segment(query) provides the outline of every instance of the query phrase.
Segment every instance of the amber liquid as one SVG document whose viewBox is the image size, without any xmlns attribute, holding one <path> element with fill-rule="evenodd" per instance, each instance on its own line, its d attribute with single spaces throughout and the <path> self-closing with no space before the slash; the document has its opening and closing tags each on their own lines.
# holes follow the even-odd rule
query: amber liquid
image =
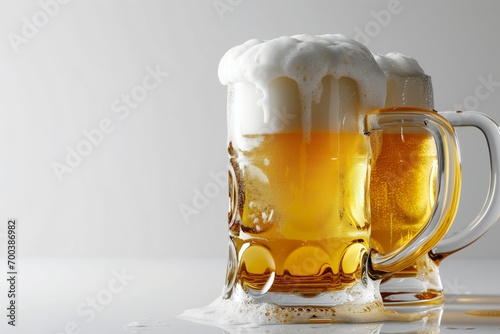
<svg viewBox="0 0 500 334">
<path fill-rule="evenodd" d="M 437 158 L 435 145 L 432 136 L 425 132 L 418 133 L 416 129 L 407 130 L 403 129 L 402 132 L 383 133 L 382 138 L 382 149 L 375 158 L 371 175 L 370 192 L 371 218 L 372 224 L 371 237 L 372 247 L 381 253 L 385 254 L 406 243 L 417 234 L 430 219 L 436 199 L 436 184 Z M 409 276 L 414 276 L 417 270 L 415 265 L 397 273 L 398 277 Z"/>
<path fill-rule="evenodd" d="M 245 136 L 240 140 L 254 143 L 254 149 L 242 151 L 233 140 L 230 145 L 231 161 L 234 191 L 231 195 L 233 211 L 231 216 L 230 237 L 237 255 L 236 280 L 245 290 L 255 293 L 284 292 L 314 295 L 320 292 L 342 290 L 351 285 L 362 275 L 361 270 L 368 247 L 369 227 L 366 197 L 369 153 L 368 139 L 361 134 L 347 133 L 313 133 L 307 141 L 302 133 L 286 133 L 265 135 Z"/>
</svg>

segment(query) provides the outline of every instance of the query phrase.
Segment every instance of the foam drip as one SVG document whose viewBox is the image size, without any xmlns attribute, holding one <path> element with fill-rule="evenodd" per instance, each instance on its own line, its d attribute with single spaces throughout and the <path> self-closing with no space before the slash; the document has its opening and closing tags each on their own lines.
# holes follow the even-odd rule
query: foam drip
<svg viewBox="0 0 500 334">
<path fill-rule="evenodd" d="M 363 45 L 346 36 L 337 34 L 316 36 L 304 35 L 286 36 L 267 41 L 253 39 L 231 49 L 222 58 L 219 67 L 219 77 L 221 82 L 226 85 L 234 83 L 249 83 L 255 86 L 260 98 L 257 103 L 263 110 L 263 123 L 269 122 L 272 111 L 269 102 L 269 85 L 278 78 L 287 77 L 295 81 L 298 86 L 301 104 L 302 131 L 307 135 L 311 130 L 311 116 L 312 104 L 319 102 L 323 89 L 322 82 L 323 78 L 330 76 L 337 80 L 344 77 L 354 80 L 359 90 L 359 102 L 361 111 L 379 108 L 383 105 L 385 97 L 385 77 L 369 50 Z"/>
</svg>

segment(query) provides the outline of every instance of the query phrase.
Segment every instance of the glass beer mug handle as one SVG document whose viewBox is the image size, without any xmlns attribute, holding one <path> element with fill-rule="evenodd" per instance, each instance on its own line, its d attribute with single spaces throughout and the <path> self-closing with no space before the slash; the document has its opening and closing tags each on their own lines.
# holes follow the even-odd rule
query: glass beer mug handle
<svg viewBox="0 0 500 334">
<path fill-rule="evenodd" d="M 400 247 L 386 254 L 380 254 L 373 250 L 370 258 L 369 275 L 374 278 L 381 278 L 390 273 L 399 271 L 413 264 L 420 257 L 431 250 L 447 232 L 456 213 L 461 181 L 459 156 L 456 136 L 453 128 L 445 118 L 434 112 L 425 109 L 401 107 L 397 108 L 384 108 L 367 113 L 365 127 L 367 134 L 392 127 L 415 126 L 423 128 L 431 133 L 435 141 L 438 159 L 438 170 L 436 178 L 437 198 L 432 217 L 417 235 Z"/>
<path fill-rule="evenodd" d="M 482 131 L 486 139 L 490 157 L 490 183 L 487 197 L 483 206 L 479 214 L 469 225 L 458 231 L 453 233 L 447 234 L 429 254 L 431 258 L 439 260 L 469 245 L 474 242 L 490 229 L 500 218 L 500 195 L 498 189 L 498 179 L 500 175 L 500 131 L 497 124 L 490 118 L 486 115 L 478 112 L 470 111 L 444 111 L 438 113 L 449 121 L 454 127 L 468 126 L 472 126 L 477 128 Z"/>
</svg>

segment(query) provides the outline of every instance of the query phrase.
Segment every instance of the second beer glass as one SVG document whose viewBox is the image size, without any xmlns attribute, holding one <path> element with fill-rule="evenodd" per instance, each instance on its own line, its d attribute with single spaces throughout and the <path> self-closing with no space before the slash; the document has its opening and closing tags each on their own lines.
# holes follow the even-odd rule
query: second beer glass
<svg viewBox="0 0 500 334">
<path fill-rule="evenodd" d="M 432 136 L 424 130 L 419 128 L 398 127 L 382 131 L 382 142 L 375 160 L 371 178 L 370 194 L 372 221 L 372 242 L 379 252 L 386 253 L 398 247 L 417 235 L 425 223 L 432 217 L 436 203 L 437 154 Z M 447 236 L 426 255 L 404 270 L 385 278 L 381 285 L 381 292 L 385 303 L 402 304 L 420 302 L 439 302 L 444 294 L 438 266 L 443 258 L 465 247 L 476 240 L 496 222 L 500 213 L 500 200 L 497 183 L 500 166 L 500 133 L 497 125 L 485 115 L 477 112 L 439 112 L 455 126 L 473 126 L 479 128 L 485 136 L 491 159 L 491 173 L 490 186 L 486 202 L 478 217 L 465 228 Z M 387 85 L 386 107 L 395 107 L 400 106 L 433 109 L 433 90 L 430 76 L 426 75 L 414 59 L 397 53 L 374 56 L 386 75 Z"/>
</svg>

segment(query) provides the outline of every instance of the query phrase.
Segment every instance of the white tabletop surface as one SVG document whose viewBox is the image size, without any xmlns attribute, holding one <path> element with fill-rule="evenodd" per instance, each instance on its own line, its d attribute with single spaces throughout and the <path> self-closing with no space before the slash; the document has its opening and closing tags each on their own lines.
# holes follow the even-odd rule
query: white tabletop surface
<svg viewBox="0 0 500 334">
<path fill-rule="evenodd" d="M 16 327 L 8 326 L 7 309 L 2 307 L 4 313 L 1 318 L 0 333 L 44 333 L 49 334 L 72 333 L 220 333 L 225 333 L 221 328 L 197 324 L 177 317 L 186 309 L 205 306 L 218 297 L 222 289 L 226 265 L 225 259 L 220 258 L 118 259 L 76 258 L 72 259 L 31 258 L 18 260 Z M 498 260 L 455 260 L 449 257 L 440 267 L 443 284 L 448 294 L 440 325 L 434 332 L 448 333 L 500 332 L 500 317 L 481 317 L 465 315 L 465 310 L 486 309 L 500 309 L 500 286 L 497 282 L 500 274 L 500 264 Z M 341 332 L 394 333 L 403 332 L 399 324 L 376 324 L 350 327 L 346 325 L 311 328 L 303 326 L 294 328 L 276 326 L 263 329 L 246 327 L 225 331 L 229 333 L 317 333 Z M 0 290 L 4 300 L 3 305 L 7 305 L 7 281 L 2 279 Z M 148 325 L 145 327 L 133 326 L 134 323 Z"/>
</svg>

